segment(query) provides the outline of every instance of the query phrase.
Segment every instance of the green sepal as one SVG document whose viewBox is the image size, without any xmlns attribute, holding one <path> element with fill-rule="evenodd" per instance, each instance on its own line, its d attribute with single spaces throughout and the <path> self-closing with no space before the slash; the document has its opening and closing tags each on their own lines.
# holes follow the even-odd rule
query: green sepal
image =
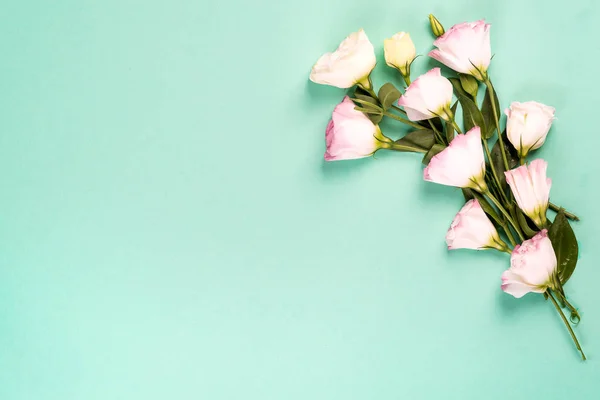
<svg viewBox="0 0 600 400">
<path fill-rule="evenodd" d="M 485 137 L 489 139 L 493 136 L 496 129 L 495 119 L 494 116 L 489 88 L 487 88 L 485 94 L 481 110 L 486 128 Z M 500 111 L 500 105 L 498 99 L 495 88 L 493 91 L 494 97 L 494 101 L 496 106 L 496 110 Z"/>
<path fill-rule="evenodd" d="M 378 93 L 378 97 L 382 106 L 385 110 L 389 109 L 401 96 L 401 92 L 391 83 L 388 82 L 381 87 Z"/>
<path fill-rule="evenodd" d="M 434 144 L 431 148 L 425 155 L 423 158 L 422 162 L 424 165 L 428 165 L 432 158 L 439 153 L 445 149 L 447 147 L 444 145 L 438 144 Z"/>
<path fill-rule="evenodd" d="M 479 86 L 478 81 L 473 76 L 466 74 L 459 73 L 459 79 L 462 87 L 465 92 L 470 95 L 475 102 L 477 97 Z"/>
<path fill-rule="evenodd" d="M 454 87 L 454 91 L 461 105 L 463 114 L 463 121 L 465 132 L 470 130 L 475 126 L 479 126 L 483 135 L 486 130 L 482 114 L 476 104 L 463 89 L 460 80 L 457 78 L 448 78 Z"/>
<path fill-rule="evenodd" d="M 548 231 L 548 236 L 552 243 L 557 260 L 557 273 L 563 286 L 570 279 L 576 267 L 578 255 L 578 244 L 573 230 L 570 225 L 568 220 L 565 215 L 564 209 L 560 209 L 551 226 Z"/>
<path fill-rule="evenodd" d="M 434 146 L 435 142 L 435 136 L 433 131 L 429 129 L 420 129 L 411 132 L 399 139 L 393 142 L 395 145 L 399 145 L 408 148 L 405 150 L 399 150 L 402 151 L 427 152 Z"/>
<path fill-rule="evenodd" d="M 528 223 L 527 218 L 520 208 L 516 207 L 515 208 L 515 214 L 517 218 L 517 221 L 522 231 L 528 239 L 533 237 L 534 236 L 539 232 L 531 228 L 530 224 Z"/>
</svg>

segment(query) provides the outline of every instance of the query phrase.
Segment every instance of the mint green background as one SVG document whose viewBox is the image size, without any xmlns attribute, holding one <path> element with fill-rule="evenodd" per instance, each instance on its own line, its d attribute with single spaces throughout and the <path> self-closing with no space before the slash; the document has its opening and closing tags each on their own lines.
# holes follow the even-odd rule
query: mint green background
<svg viewBox="0 0 600 400">
<path fill-rule="evenodd" d="M 0 10 L 0 164 L 2 191 L 0 198 L 0 400 L 208 399 L 212 400 L 497 399 L 597 399 L 600 394 L 600 268 L 597 150 L 600 142 L 593 120 L 598 114 L 597 29 L 600 7 L 596 1 L 507 0 L 503 1 L 361 1 L 355 0 L 253 1 L 141 0 L 35 1 L 4 1 Z M 500 292 L 500 274 L 507 266 L 507 257 L 489 252 L 446 252 L 444 232 L 462 202 L 458 190 L 422 182 L 419 155 L 378 152 L 376 159 L 324 164 L 324 128 L 343 91 L 308 83 L 309 68 L 322 53 L 334 49 L 347 34 L 364 26 L 382 59 L 382 40 L 401 30 L 409 31 L 422 55 L 431 47 L 426 14 L 434 12 L 445 25 L 485 17 L 493 24 L 493 75 L 504 108 L 510 100 L 536 100 L 556 106 L 558 119 L 540 155 L 549 160 L 554 200 L 584 217 L 575 228 L 581 242 L 580 265 L 566 290 L 584 315 L 577 332 L 590 360 L 582 363 L 552 305 L 532 294 L 518 301 Z M 381 61 L 374 82 L 397 78 Z M 415 62 L 415 74 L 436 65 L 424 56 Z M 383 127 L 392 137 L 402 131 L 392 124 Z"/>
</svg>

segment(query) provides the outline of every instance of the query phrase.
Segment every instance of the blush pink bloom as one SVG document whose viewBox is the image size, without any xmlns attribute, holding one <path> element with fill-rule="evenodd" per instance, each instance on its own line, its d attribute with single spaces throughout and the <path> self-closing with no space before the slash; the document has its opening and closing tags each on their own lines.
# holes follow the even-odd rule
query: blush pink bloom
<svg viewBox="0 0 600 400">
<path fill-rule="evenodd" d="M 324 54 L 316 63 L 313 67 L 310 76 L 310 80 L 316 83 L 333 86 L 341 88 L 350 88 L 356 84 L 360 84 L 365 87 L 370 87 L 369 75 L 376 65 L 376 59 L 373 46 L 365 33 L 362 29 L 349 35 L 339 46 L 334 52 Z"/>
<path fill-rule="evenodd" d="M 434 45 L 437 49 L 430 51 L 429 56 L 437 60 L 457 72 L 469 74 L 482 81 L 487 78 L 487 71 L 492 57 L 490 41 L 490 24 L 486 24 L 484 20 L 475 22 L 458 24 L 454 26 L 443 35 L 434 41 Z"/>
<path fill-rule="evenodd" d="M 442 76 L 440 68 L 434 68 L 412 82 L 398 101 L 398 105 L 404 107 L 409 119 L 413 121 L 427 120 L 438 116 L 449 122 L 453 117 L 450 106 L 452 100 L 453 90 L 452 85 L 448 79 Z"/>
<path fill-rule="evenodd" d="M 456 216 L 453 221 L 446 235 L 446 242 L 449 250 L 462 249 L 467 249 L 480 250 L 493 248 L 505 252 L 507 248 L 500 238 L 497 231 L 475 198 L 466 203 Z"/>
<path fill-rule="evenodd" d="M 506 179 L 516 200 L 519 207 L 528 217 L 532 219 L 537 226 L 541 228 L 545 226 L 546 222 L 546 214 L 549 203 L 549 197 L 552 181 L 546 176 L 547 166 L 547 162 L 541 159 L 536 159 L 528 165 L 524 165 L 512 170 L 505 172 Z"/>
<path fill-rule="evenodd" d="M 516 246 L 511 255 L 511 267 L 502 274 L 502 282 L 501 289 L 519 299 L 529 292 L 539 293 L 543 293 L 549 288 L 553 288 L 553 279 L 557 266 L 557 259 L 551 242 L 547 235 L 547 230 L 544 229 L 531 239 L 524 241 L 520 246 Z"/>
<path fill-rule="evenodd" d="M 374 124 L 362 112 L 355 110 L 355 104 L 347 95 L 342 102 L 334 109 L 331 120 L 328 125 L 326 131 L 326 144 L 327 148 L 324 157 L 326 161 L 347 160 L 368 157 L 390 140 L 382 134 L 378 126 Z"/>
<path fill-rule="evenodd" d="M 475 127 L 463 135 L 457 135 L 452 141 L 448 147 L 433 157 L 424 171 L 424 180 L 440 184 L 464 188 L 471 188 L 483 193 L 487 192 L 487 186 L 484 179 L 485 175 L 485 163 L 481 138 L 481 132 L 479 127 Z"/>
<path fill-rule="evenodd" d="M 518 152 L 520 158 L 525 158 L 530 151 L 540 148 L 544 143 L 553 122 L 555 113 L 555 108 L 533 101 L 523 103 L 513 102 L 505 112 L 507 116 L 507 136 L 509 140 Z"/>
</svg>

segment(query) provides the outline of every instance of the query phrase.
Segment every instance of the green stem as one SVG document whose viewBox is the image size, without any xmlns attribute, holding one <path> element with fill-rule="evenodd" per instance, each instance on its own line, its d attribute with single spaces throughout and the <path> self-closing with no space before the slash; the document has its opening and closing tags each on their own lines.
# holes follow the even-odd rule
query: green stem
<svg viewBox="0 0 600 400">
<path fill-rule="evenodd" d="M 408 125 L 418 129 L 423 129 L 423 126 L 420 125 L 411 121 L 396 115 L 389 112 L 384 112 L 384 115 Z"/>
<path fill-rule="evenodd" d="M 506 234 L 513 247 L 517 245 L 517 244 L 511 231 L 507 224 L 505 223 L 502 227 Z"/>
<path fill-rule="evenodd" d="M 574 315 L 579 321 L 581 318 L 576 308 L 572 305 L 569 302 L 560 290 L 554 292 L 558 294 L 559 298 L 560 296 L 561 303 L 565 303 L 563 304 L 568 308 L 571 313 L 571 317 L 572 319 Z M 561 279 L 559 278 L 557 277 L 557 279 Z"/>
<path fill-rule="evenodd" d="M 502 213 L 506 218 L 515 230 L 517 233 L 522 243 L 525 239 L 524 237 L 518 228 L 518 226 L 508 212 L 502 205 L 493 195 L 489 190 L 485 193 L 490 199 Z"/>
<path fill-rule="evenodd" d="M 494 117 L 494 121 L 496 126 L 500 148 L 505 169 L 507 172 L 509 169 L 509 165 L 505 150 L 502 134 L 499 124 L 499 110 L 497 110 L 495 100 L 494 89 L 490 79 L 486 76 L 485 83 L 489 91 L 489 96 L 492 109 Z"/>
<path fill-rule="evenodd" d="M 417 147 L 412 147 L 400 145 L 392 142 L 393 143 L 389 143 L 382 147 L 384 149 L 397 151 L 404 152 L 413 152 L 422 153 L 424 154 L 428 152 L 428 150 L 421 149 Z"/>
<path fill-rule="evenodd" d="M 487 158 L 489 162 L 492 173 L 493 176 L 503 200 L 505 203 L 509 203 L 503 190 L 502 189 L 502 185 L 495 167 L 493 162 L 492 161 L 491 152 L 489 148 L 489 144 L 485 138 L 482 138 L 483 145 Z"/>
<path fill-rule="evenodd" d="M 451 123 L 454 129 L 455 129 L 457 133 L 462 134 L 462 131 L 461 130 L 454 119 L 452 119 Z"/>
<path fill-rule="evenodd" d="M 439 144 L 446 145 L 447 145 L 446 140 L 445 142 L 444 138 L 432 122 L 431 119 L 429 119 L 427 120 L 437 139 L 439 143 Z"/>
<path fill-rule="evenodd" d="M 566 217 L 574 221 L 580 221 L 579 217 L 574 214 L 569 212 L 565 210 L 564 212 Z M 557 212 L 559 212 L 561 208 L 561 207 L 557 205 L 550 202 L 549 204 L 549 208 L 554 211 Z"/>
<path fill-rule="evenodd" d="M 577 348 L 580 352 L 583 360 L 585 361 L 586 359 L 585 355 L 573 330 L 570 324 L 559 305 L 553 295 L 553 293 L 549 288 L 547 291 L 549 297 L 552 301 L 556 309 L 559 313 L 564 323 L 568 329 L 571 336 Z"/>
<path fill-rule="evenodd" d="M 397 111 L 398 111 L 404 114 L 405 116 L 406 114 L 406 112 L 401 108 L 395 105 L 390 106 Z"/>
</svg>

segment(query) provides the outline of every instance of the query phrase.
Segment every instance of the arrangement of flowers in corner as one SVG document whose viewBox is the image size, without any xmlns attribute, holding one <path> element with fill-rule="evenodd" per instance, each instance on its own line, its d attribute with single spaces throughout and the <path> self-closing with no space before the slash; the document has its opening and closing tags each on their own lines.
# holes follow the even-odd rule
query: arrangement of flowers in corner
<svg viewBox="0 0 600 400">
<path fill-rule="evenodd" d="M 313 82 L 352 90 L 335 109 L 326 130 L 326 161 L 366 158 L 381 149 L 405 152 L 423 153 L 424 179 L 430 182 L 462 188 L 466 203 L 453 220 L 445 239 L 449 249 L 493 249 L 510 254 L 510 268 L 501 275 L 501 289 L 518 299 L 528 293 L 539 293 L 552 302 L 566 326 L 583 360 L 585 356 L 571 325 L 578 325 L 580 313 L 568 300 L 563 287 L 574 272 L 578 256 L 578 243 L 568 220 L 578 221 L 577 217 L 548 201 L 552 181 L 547 176 L 547 162 L 539 158 L 527 163 L 527 156 L 543 145 L 554 119 L 555 108 L 532 101 L 523 103 L 513 102 L 505 112 L 507 118 L 505 131 L 501 130 L 500 104 L 488 71 L 492 57 L 490 42 L 490 25 L 483 21 L 455 25 L 447 33 L 434 15 L 429 17 L 433 34 L 437 37 L 429 55 L 457 73 L 455 77 L 443 77 L 440 68 L 435 68 L 411 81 L 411 66 L 416 57 L 416 49 L 408 33 L 401 32 L 384 41 L 385 58 L 387 65 L 398 70 L 406 86 L 403 92 L 391 83 L 386 83 L 376 93 L 370 76 L 376 64 L 374 48 L 363 30 L 353 33 L 344 40 L 334 52 L 324 54 L 313 67 L 310 78 Z M 382 133 L 379 124 L 385 116 L 415 129 L 398 140 L 393 140 Z M 455 122 L 459 106 L 462 113 L 463 129 Z M 478 99 L 480 84 L 485 86 L 484 100 Z M 547 217 L 548 208 L 557 214 L 552 222 Z M 489 142 L 495 135 L 497 139 L 491 147 Z"/>
</svg>

